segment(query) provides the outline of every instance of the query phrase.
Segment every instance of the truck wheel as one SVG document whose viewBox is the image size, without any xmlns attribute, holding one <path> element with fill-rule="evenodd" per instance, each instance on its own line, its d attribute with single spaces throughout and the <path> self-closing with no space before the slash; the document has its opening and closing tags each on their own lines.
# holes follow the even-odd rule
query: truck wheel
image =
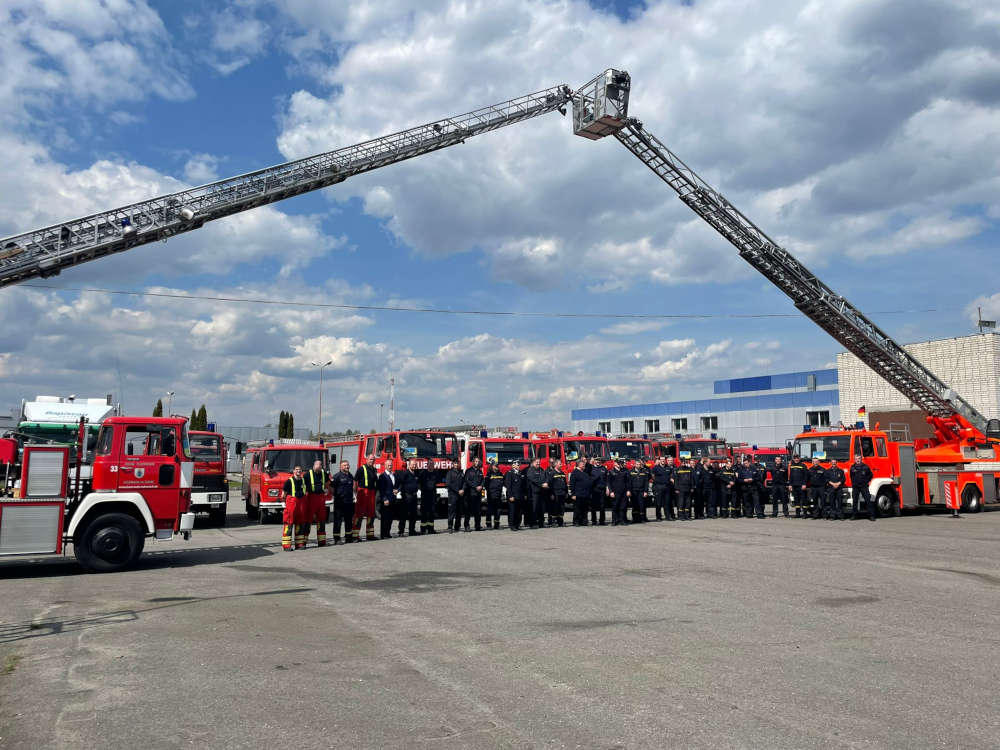
<svg viewBox="0 0 1000 750">
<path fill-rule="evenodd" d="M 139 522 L 132 516 L 122 513 L 108 513 L 94 518 L 74 540 L 74 552 L 77 559 L 84 568 L 91 572 L 114 572 L 125 568 L 132 564 L 141 553 L 144 546 L 145 538 Z"/>
<path fill-rule="evenodd" d="M 250 521 L 258 520 L 260 512 L 259 508 L 252 505 L 249 498 L 246 498 L 245 503 L 245 508 L 247 520 Z"/>
<path fill-rule="evenodd" d="M 898 499 L 894 491 L 883 489 L 878 492 L 876 499 L 876 503 L 880 517 L 891 517 L 895 515 L 899 515 Z"/>
<path fill-rule="evenodd" d="M 220 527 L 225 526 L 227 510 L 225 505 L 218 508 L 213 508 L 208 512 L 210 524 Z"/>
<path fill-rule="evenodd" d="M 968 513 L 976 513 L 982 511 L 982 497 L 977 488 L 973 486 L 969 486 L 964 492 L 961 507 L 962 511 Z"/>
</svg>

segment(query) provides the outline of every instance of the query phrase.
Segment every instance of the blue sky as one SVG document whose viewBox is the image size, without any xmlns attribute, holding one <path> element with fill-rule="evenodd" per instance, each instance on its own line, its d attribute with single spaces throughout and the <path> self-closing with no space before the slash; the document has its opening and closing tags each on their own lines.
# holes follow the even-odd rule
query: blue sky
<svg viewBox="0 0 1000 750">
<path fill-rule="evenodd" d="M 4 235 L 351 143 L 563 82 L 578 85 L 609 65 L 632 72 L 632 113 L 770 234 L 902 342 L 971 332 L 975 306 L 1000 316 L 995 256 L 1000 212 L 1000 38 L 997 14 L 973 2 L 823 2 L 429 2 L 329 3 L 318 0 L 243 0 L 234 3 L 12 0 L 0 33 L 0 138 L 10 165 L 0 180 L 0 234 Z M 556 312 L 699 313 L 715 318 L 671 322 L 450 316 L 261 306 L 13 288 L 0 292 L 0 408 L 40 393 L 118 394 L 129 412 L 145 412 L 169 389 L 180 412 L 204 402 L 221 422 L 255 424 L 290 408 L 304 424 L 314 423 L 318 379 L 309 361 L 333 359 L 325 374 L 324 425 L 369 429 L 395 375 L 401 423 L 417 425 L 470 421 L 538 428 L 568 424 L 570 408 L 695 397 L 710 392 L 712 379 L 827 366 L 841 347 L 803 318 L 619 143 L 573 138 L 567 120 L 554 114 L 176 238 L 62 273 L 55 285 L 294 300 L 299 302 Z M 792 313 L 790 318 L 739 319 L 729 315 Z"/>
</svg>

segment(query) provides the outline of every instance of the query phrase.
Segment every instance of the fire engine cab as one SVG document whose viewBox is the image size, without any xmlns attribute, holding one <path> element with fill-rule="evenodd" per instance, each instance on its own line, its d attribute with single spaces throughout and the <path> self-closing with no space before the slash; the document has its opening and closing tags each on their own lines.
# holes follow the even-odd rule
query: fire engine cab
<svg viewBox="0 0 1000 750">
<path fill-rule="evenodd" d="M 601 462 L 606 462 L 609 456 L 607 436 L 599 432 L 589 436 L 580 431 L 575 434 L 556 430 L 552 430 L 546 433 L 536 433 L 529 435 L 535 446 L 535 457 L 540 458 L 542 468 L 548 468 L 554 460 L 558 460 L 565 470 L 570 462 L 583 458 L 597 457 Z"/>
<path fill-rule="evenodd" d="M 680 466 L 680 454 L 686 452 L 693 460 L 699 460 L 707 455 L 713 462 L 723 462 L 728 456 L 728 449 L 725 439 L 719 437 L 714 433 L 707 437 L 700 434 L 685 434 L 677 433 L 673 435 L 656 435 L 650 436 L 653 441 L 653 456 L 657 459 L 663 455 L 676 466 Z"/>
<path fill-rule="evenodd" d="M 609 437 L 607 442 L 610 461 L 621 459 L 626 461 L 626 468 L 633 468 L 635 461 L 640 461 L 648 466 L 652 466 L 654 462 L 652 441 L 645 435 L 620 435 L 616 437 Z"/>
<path fill-rule="evenodd" d="M 68 493 L 69 446 L 25 445 L 21 463 L 21 476 L 12 497 L 0 497 L 0 556 L 61 554 L 71 541 L 74 555 L 83 567 L 92 572 L 118 571 L 132 564 L 140 555 L 147 539 L 168 540 L 178 533 L 189 539 L 194 525 L 194 514 L 188 511 L 194 470 L 185 418 L 153 418 L 112 416 L 104 420 L 99 431 L 93 463 L 92 490 L 86 493 Z M 80 422 L 80 439 L 86 439 L 86 425 Z"/>
<path fill-rule="evenodd" d="M 461 454 L 461 465 L 464 470 L 473 464 L 474 459 L 479 458 L 485 475 L 490 463 L 494 461 L 502 473 L 506 473 L 515 459 L 519 460 L 523 466 L 530 463 L 535 456 L 535 445 L 530 438 L 530 434 L 526 432 L 518 434 L 508 433 L 492 435 L 486 430 L 480 432 L 475 436 L 459 436 L 459 446 Z"/>
<path fill-rule="evenodd" d="M 228 482 L 226 468 L 227 447 L 223 436 L 216 432 L 191 430 L 190 435 L 191 450 L 194 460 L 194 485 L 192 489 L 191 511 L 207 513 L 212 524 L 218 526 L 225 525 L 228 496 Z"/>
<path fill-rule="evenodd" d="M 245 505 L 247 519 L 264 523 L 272 515 L 280 516 L 284 509 L 284 500 L 282 489 L 286 480 L 290 478 L 295 467 L 299 466 L 305 471 L 311 470 L 316 460 L 321 461 L 324 469 L 329 473 L 329 459 L 327 449 L 322 443 L 310 444 L 292 440 L 269 440 L 266 445 L 251 445 L 244 455 L 241 492 Z M 332 506 L 332 497 L 327 497 L 327 506 Z"/>
</svg>

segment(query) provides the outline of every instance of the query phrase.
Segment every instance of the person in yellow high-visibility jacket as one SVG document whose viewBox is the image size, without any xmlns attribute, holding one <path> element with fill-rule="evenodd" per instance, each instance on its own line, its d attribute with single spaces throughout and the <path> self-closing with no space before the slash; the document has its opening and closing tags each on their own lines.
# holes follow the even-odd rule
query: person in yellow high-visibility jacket
<svg viewBox="0 0 1000 750">
<path fill-rule="evenodd" d="M 301 549 L 305 547 L 306 541 L 304 531 L 303 519 L 306 501 L 306 485 L 301 466 L 295 466 L 292 475 L 283 485 L 284 506 L 283 520 L 282 549 L 287 550 L 293 550 L 293 533 L 294 535 L 294 549 Z"/>
</svg>

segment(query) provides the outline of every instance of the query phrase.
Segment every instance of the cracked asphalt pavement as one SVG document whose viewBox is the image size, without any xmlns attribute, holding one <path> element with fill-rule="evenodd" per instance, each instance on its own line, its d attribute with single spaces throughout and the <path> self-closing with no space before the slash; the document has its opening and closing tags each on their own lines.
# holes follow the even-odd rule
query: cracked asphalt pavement
<svg viewBox="0 0 1000 750">
<path fill-rule="evenodd" d="M 992 510 L 954 522 L 942 514 L 853 522 L 739 519 L 618 527 L 460 533 L 282 552 L 279 525 L 248 524 L 233 506 L 225 529 L 200 524 L 192 541 L 150 542 L 137 568 L 120 574 L 85 575 L 71 559 L 0 561 L 0 748 L 183 747 L 410 748 L 1000 748 L 1000 512 Z"/>
</svg>

